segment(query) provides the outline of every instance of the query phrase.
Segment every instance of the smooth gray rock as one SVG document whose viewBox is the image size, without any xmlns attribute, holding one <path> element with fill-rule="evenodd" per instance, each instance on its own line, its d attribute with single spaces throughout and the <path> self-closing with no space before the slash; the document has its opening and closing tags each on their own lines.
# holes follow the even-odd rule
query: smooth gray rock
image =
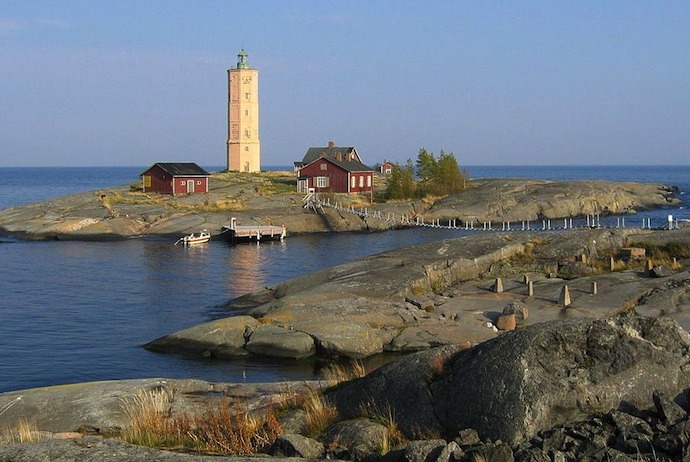
<svg viewBox="0 0 690 462">
<path fill-rule="evenodd" d="M 181 353 L 194 353 L 209 357 L 225 358 L 249 354 L 245 348 L 245 332 L 255 329 L 260 323 L 251 316 L 236 316 L 234 317 L 224 318 L 200 324 L 160 338 L 146 344 L 145 348 L 155 351 Z"/>
<path fill-rule="evenodd" d="M 99 439 L 85 438 L 74 440 L 48 440 L 36 443 L 25 443 L 0 446 L 0 460 L 16 462 L 160 462 L 221 462 L 225 461 L 240 462 L 277 462 L 293 460 L 288 458 L 261 456 L 227 456 L 187 454 L 161 450 L 131 444 L 115 439 Z"/>
<path fill-rule="evenodd" d="M 381 338 L 374 329 L 365 323 L 334 319 L 327 321 L 322 320 L 316 321 L 306 321 L 295 323 L 294 328 L 308 333 L 315 340 L 316 348 L 320 355 L 328 357 L 365 358 L 383 351 L 383 346 Z"/>
<path fill-rule="evenodd" d="M 222 396 L 234 403 L 259 408 L 268 404 L 274 405 L 284 398 L 287 389 L 299 394 L 306 394 L 309 390 L 320 385 L 316 382 L 264 383 L 235 384 L 231 383 L 213 383 L 191 379 L 184 380 L 178 379 L 156 378 L 81 383 L 0 393 L 0 428 L 16 428 L 21 418 L 35 423 L 39 431 L 56 432 L 74 432 L 81 428 L 90 429 L 90 433 L 116 433 L 130 423 L 123 409 L 123 401 L 135 398 L 142 391 L 164 391 L 170 399 L 170 407 L 173 412 L 192 414 L 206 412 L 208 402 Z"/>
<path fill-rule="evenodd" d="M 319 459 L 324 457 L 324 446 L 320 441 L 297 434 L 289 433 L 279 436 L 269 450 L 269 454 L 273 456 L 292 457 L 299 457 L 309 459 Z"/>
<path fill-rule="evenodd" d="M 425 216 L 429 218 L 472 220 L 476 223 L 492 221 L 500 226 L 500 222 L 512 221 L 516 227 L 521 220 L 538 220 L 589 215 L 597 213 L 623 213 L 667 206 L 671 203 L 680 204 L 679 198 L 674 198 L 670 188 L 657 184 L 623 183 L 600 181 L 562 181 L 507 179 L 482 179 L 473 182 L 473 187 L 468 188 L 461 193 L 443 198 L 435 202 Z"/>
<path fill-rule="evenodd" d="M 264 356 L 297 359 L 304 358 L 313 355 L 316 349 L 314 339 L 309 335 L 303 332 L 296 331 L 273 325 L 258 325 L 251 333 L 245 347 L 251 353 Z"/>
<path fill-rule="evenodd" d="M 430 440 L 418 440 L 410 441 L 404 451 L 404 462 L 435 462 L 440 456 L 447 444 L 446 440 L 436 439 L 432 439 Z"/>
</svg>

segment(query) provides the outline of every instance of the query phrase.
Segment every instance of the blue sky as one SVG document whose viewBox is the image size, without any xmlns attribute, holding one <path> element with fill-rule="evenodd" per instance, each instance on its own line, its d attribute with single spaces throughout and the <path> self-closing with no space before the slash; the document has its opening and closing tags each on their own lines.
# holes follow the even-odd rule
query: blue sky
<svg viewBox="0 0 690 462">
<path fill-rule="evenodd" d="M 349 1 L 97 0 L 48 1 L 0 0 L 0 166 L 145 166 L 158 161 L 195 161 L 204 166 L 225 165 L 227 69 L 235 65 L 238 50 L 246 48 L 251 66 L 259 69 L 262 165 L 288 165 L 301 158 L 308 147 L 325 145 L 329 140 L 356 147 L 366 163 L 415 158 L 420 147 L 454 153 L 461 165 L 543 165 L 690 164 L 690 1 Z"/>
</svg>

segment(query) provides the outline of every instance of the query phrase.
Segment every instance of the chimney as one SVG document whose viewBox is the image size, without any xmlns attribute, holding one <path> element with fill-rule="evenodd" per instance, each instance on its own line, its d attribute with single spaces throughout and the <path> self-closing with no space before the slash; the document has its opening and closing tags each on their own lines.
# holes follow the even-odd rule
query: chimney
<svg viewBox="0 0 690 462">
<path fill-rule="evenodd" d="M 334 141 L 330 140 L 332 141 L 328 141 L 328 148 L 332 148 L 336 146 L 335 145 Z"/>
</svg>

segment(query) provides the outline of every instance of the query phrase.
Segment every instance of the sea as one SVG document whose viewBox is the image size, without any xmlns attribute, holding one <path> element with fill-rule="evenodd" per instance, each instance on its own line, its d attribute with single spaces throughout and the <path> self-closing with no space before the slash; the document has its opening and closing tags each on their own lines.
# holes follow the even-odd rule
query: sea
<svg viewBox="0 0 690 462">
<path fill-rule="evenodd" d="M 262 359 L 250 356 L 229 361 L 206 359 L 199 357 L 155 353 L 144 349 L 142 345 L 159 337 L 204 322 L 233 314 L 223 307 L 224 302 L 257 289 L 324 268 L 396 248 L 463 235 L 469 231 L 437 228 L 419 228 L 379 233 L 349 233 L 290 236 L 283 241 L 231 246 L 217 240 L 195 248 L 176 247 L 170 237 L 109 241 L 31 241 L 0 235 L 0 392 L 80 382 L 151 377 L 194 378 L 215 382 L 255 382 L 305 380 L 319 377 L 325 362 L 314 358 L 298 361 Z M 561 180 L 596 179 L 623 181 L 657 182 L 678 187 L 682 206 L 619 217 L 601 217 L 608 226 L 618 226 L 625 217 L 627 226 L 666 226 L 669 214 L 682 222 L 690 219 L 690 166 L 466 166 L 471 178 L 535 178 Z M 5 187 L 0 198 L 0 210 L 75 193 L 136 183 L 144 167 L 107 167 L 17 168 L 0 168 L 0 181 Z M 271 170 L 292 170 L 289 166 Z M 222 168 L 205 167 L 211 172 Z"/>
</svg>

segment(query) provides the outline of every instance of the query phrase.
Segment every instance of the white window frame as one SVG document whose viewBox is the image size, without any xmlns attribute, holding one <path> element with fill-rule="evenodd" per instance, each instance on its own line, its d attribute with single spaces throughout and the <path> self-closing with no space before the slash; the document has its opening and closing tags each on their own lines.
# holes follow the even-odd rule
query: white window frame
<svg viewBox="0 0 690 462">
<path fill-rule="evenodd" d="M 319 188 L 324 188 L 328 187 L 328 177 L 323 176 L 320 176 L 316 177 L 316 187 Z"/>
</svg>

